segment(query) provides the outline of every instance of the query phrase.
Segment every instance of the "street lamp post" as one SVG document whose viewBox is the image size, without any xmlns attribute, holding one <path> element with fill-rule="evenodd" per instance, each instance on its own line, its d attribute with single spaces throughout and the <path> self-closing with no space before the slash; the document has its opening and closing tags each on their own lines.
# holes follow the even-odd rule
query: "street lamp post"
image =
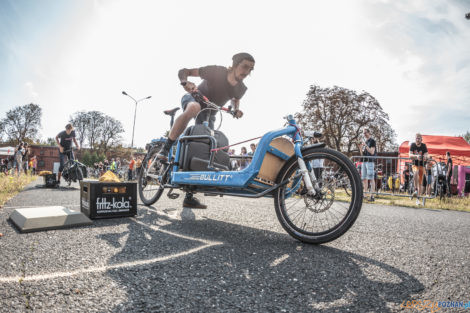
<svg viewBox="0 0 470 313">
<path fill-rule="evenodd" d="M 135 103 L 134 120 L 133 125 L 132 140 L 131 144 L 131 148 L 133 147 L 134 133 L 135 128 L 136 114 L 137 104 L 142 101 L 151 98 L 151 96 L 146 97 L 138 100 L 135 99 L 124 91 L 122 91 L 122 94 L 127 96 L 131 98 Z"/>
</svg>

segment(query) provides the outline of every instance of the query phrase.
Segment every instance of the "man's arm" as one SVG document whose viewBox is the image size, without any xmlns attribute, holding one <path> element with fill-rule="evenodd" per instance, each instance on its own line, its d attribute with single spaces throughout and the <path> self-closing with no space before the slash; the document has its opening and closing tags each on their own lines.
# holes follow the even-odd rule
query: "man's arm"
<svg viewBox="0 0 470 313">
<path fill-rule="evenodd" d="M 237 118 L 241 118 L 243 116 L 243 112 L 239 109 L 240 103 L 240 99 L 236 99 L 234 97 L 231 101 L 232 108 L 235 113 L 235 117 Z"/>
<path fill-rule="evenodd" d="M 194 83 L 188 81 L 187 78 L 190 76 L 195 77 L 199 77 L 199 70 L 198 68 L 188 69 L 184 68 L 178 71 L 178 77 L 180 81 L 180 83 L 187 92 L 189 92 L 193 91 L 196 87 Z"/>
<path fill-rule="evenodd" d="M 58 135 L 55 137 L 56 141 L 56 142 L 58 146 L 61 153 L 63 152 L 63 148 L 60 144 L 59 139 L 59 135 Z"/>
<path fill-rule="evenodd" d="M 199 69 L 197 68 L 190 69 L 184 68 L 180 70 L 179 69 L 178 76 L 179 80 L 180 78 L 180 82 L 187 82 L 187 77 L 190 76 L 195 77 L 199 77 Z"/>
<path fill-rule="evenodd" d="M 375 147 L 373 147 L 369 148 L 366 144 L 365 146 L 365 149 L 370 153 L 368 154 L 374 155 L 375 151 Z"/>
<path fill-rule="evenodd" d="M 78 144 L 78 142 L 77 142 L 75 137 L 73 137 L 73 140 L 77 148 L 77 150 L 80 150 L 80 146 Z"/>
</svg>

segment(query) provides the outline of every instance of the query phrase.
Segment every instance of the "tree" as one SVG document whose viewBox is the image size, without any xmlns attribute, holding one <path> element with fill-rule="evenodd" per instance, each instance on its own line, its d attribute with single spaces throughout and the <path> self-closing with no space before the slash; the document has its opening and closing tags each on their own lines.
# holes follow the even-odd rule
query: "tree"
<svg viewBox="0 0 470 313">
<path fill-rule="evenodd" d="M 459 136 L 463 137 L 470 145 L 470 131 L 468 131 L 464 134 Z"/>
<path fill-rule="evenodd" d="M 39 130 L 41 127 L 41 122 L 42 110 L 39 105 L 31 103 L 30 104 L 16 107 L 6 113 L 6 117 L 0 122 L 7 136 L 7 140 L 17 143 L 27 140 L 30 141 L 34 141 L 37 137 Z"/>
<path fill-rule="evenodd" d="M 3 140 L 3 137 L 5 132 L 5 128 L 4 121 L 2 120 L 0 120 L 0 142 L 4 141 Z"/>
<path fill-rule="evenodd" d="M 81 111 L 80 112 L 76 112 L 74 115 L 70 117 L 69 121 L 74 127 L 80 147 L 82 147 L 87 135 L 87 131 L 88 131 L 90 127 L 91 117 L 89 112 L 85 112 Z"/>
<path fill-rule="evenodd" d="M 82 159 L 82 163 L 90 167 L 93 167 L 95 163 L 98 163 L 104 160 L 105 159 L 105 155 L 103 154 L 99 154 L 96 152 L 92 152 L 88 150 L 86 150 L 83 152 Z"/>
<path fill-rule="evenodd" d="M 117 120 L 110 116 L 105 115 L 103 118 L 103 122 L 101 126 L 100 141 L 100 147 L 105 154 L 107 153 L 109 147 L 120 143 L 121 138 L 120 134 L 124 133 L 124 129 L 121 122 Z"/>
<path fill-rule="evenodd" d="M 396 134 L 388 122 L 389 120 L 388 114 L 384 112 L 378 101 L 372 96 L 365 91 L 359 94 L 355 91 L 336 86 L 332 88 L 323 88 L 313 85 L 307 94 L 307 98 L 303 103 L 303 112 L 294 114 L 302 129 L 319 131 L 324 134 L 324 142 L 329 146 L 339 151 L 350 154 L 354 151 L 358 151 L 357 143 L 360 141 L 363 128 L 369 128 L 373 137 L 376 139 L 378 151 L 384 151 L 396 148 L 395 138 Z"/>
<path fill-rule="evenodd" d="M 86 136 L 88 141 L 89 147 L 93 150 L 94 150 L 98 148 L 99 139 L 101 135 L 102 131 L 102 126 L 104 119 L 104 115 L 102 112 L 96 111 L 90 111 L 86 113 L 88 115 L 89 119 L 89 123 L 88 128 L 86 132 Z"/>
</svg>

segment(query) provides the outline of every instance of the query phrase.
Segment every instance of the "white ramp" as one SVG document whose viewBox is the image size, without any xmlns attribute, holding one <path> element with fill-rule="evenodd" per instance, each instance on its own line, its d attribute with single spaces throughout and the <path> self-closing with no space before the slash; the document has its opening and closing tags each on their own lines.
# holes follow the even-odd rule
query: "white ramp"
<svg viewBox="0 0 470 313">
<path fill-rule="evenodd" d="M 31 232 L 64 228 L 87 225 L 91 225 L 92 221 L 82 213 L 60 206 L 50 206 L 48 207 L 36 207 L 16 209 L 10 214 L 10 219 L 21 232 Z"/>
</svg>

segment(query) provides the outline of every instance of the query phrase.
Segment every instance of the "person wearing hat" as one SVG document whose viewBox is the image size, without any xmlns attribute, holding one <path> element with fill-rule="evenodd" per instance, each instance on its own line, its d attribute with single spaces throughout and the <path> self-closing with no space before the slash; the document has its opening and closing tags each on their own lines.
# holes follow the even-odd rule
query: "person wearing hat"
<svg viewBox="0 0 470 313">
<path fill-rule="evenodd" d="M 221 107 L 223 106 L 230 100 L 235 113 L 235 118 L 242 118 L 243 112 L 239 109 L 240 101 L 247 89 L 243 81 L 251 72 L 254 68 L 255 62 L 254 58 L 249 54 L 244 52 L 235 54 L 232 58 L 232 66 L 228 67 L 214 65 L 190 69 L 184 68 L 179 71 L 178 76 L 181 84 L 187 93 L 182 97 L 181 104 L 184 112 L 176 119 L 165 144 L 159 152 L 157 157 L 161 160 L 167 160 L 167 156 L 172 146 L 178 137 L 183 133 L 191 119 L 196 118 L 196 124 L 201 124 L 206 120 L 209 114 L 209 127 L 213 130 L 217 111 L 211 110 L 206 110 L 197 115 L 202 110 L 206 108 L 205 104 L 198 103 L 191 94 L 196 89 L 214 103 Z M 206 206 L 193 197 L 191 193 L 187 193 L 182 207 L 199 208 L 206 208 Z M 197 86 L 192 82 L 187 80 L 189 76 L 202 78 L 202 82 Z"/>
<path fill-rule="evenodd" d="M 75 132 L 72 125 L 70 123 L 66 125 L 65 130 L 60 132 L 55 138 L 59 148 L 60 165 L 58 175 L 58 182 L 60 185 L 61 174 L 64 167 L 66 156 L 70 160 L 74 160 L 74 157 L 72 149 L 72 141 L 74 142 L 78 151 L 80 148 L 75 137 Z"/>
</svg>

